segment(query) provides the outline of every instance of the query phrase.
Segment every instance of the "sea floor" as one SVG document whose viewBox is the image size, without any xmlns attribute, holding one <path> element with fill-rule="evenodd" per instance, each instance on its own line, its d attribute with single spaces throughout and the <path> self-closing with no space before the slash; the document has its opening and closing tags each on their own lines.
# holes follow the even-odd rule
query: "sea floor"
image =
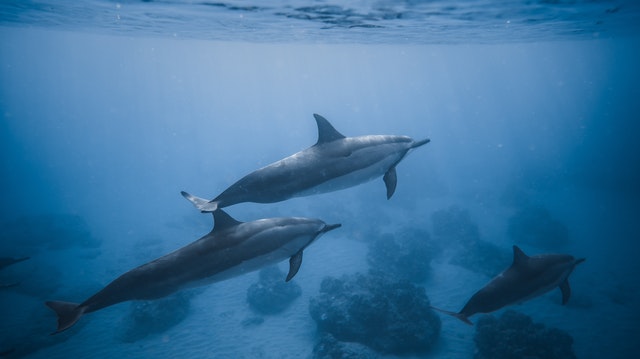
<svg viewBox="0 0 640 359">
<path fill-rule="evenodd" d="M 19 291 L 5 290 L 0 297 L 6 326 L 2 333 L 10 333 L 16 350 L 9 357 L 47 358 L 92 357 L 96 358 L 131 357 L 173 358 L 178 357 L 241 358 L 310 358 L 318 337 L 315 323 L 309 313 L 309 299 L 319 294 L 321 281 L 328 276 L 338 277 L 358 272 L 367 272 L 369 267 L 366 257 L 369 245 L 349 226 L 321 238 L 306 250 L 302 266 L 293 281 L 301 287 L 302 293 L 285 312 L 274 315 L 261 315 L 253 312 L 247 301 L 247 288 L 259 279 L 256 272 L 194 290 L 186 318 L 178 324 L 161 333 L 153 334 L 132 342 L 122 337 L 131 321 L 131 303 L 123 303 L 86 315 L 76 326 L 61 334 L 50 336 L 56 325 L 55 315 L 43 303 L 44 299 Z M 614 258 L 624 258 L 624 248 L 603 249 L 598 244 L 574 240 L 566 252 L 588 258 L 571 275 L 572 297 L 567 306 L 560 305 L 561 294 L 556 290 L 522 304 L 508 307 L 530 316 L 536 322 L 568 332 L 574 339 L 574 350 L 578 358 L 627 358 L 640 350 L 639 335 L 640 312 L 637 308 L 638 290 L 633 281 L 635 264 Z M 74 272 L 59 268 L 60 263 L 47 262 L 47 252 L 37 254 L 24 266 L 46 263 L 52 276 L 60 276 L 59 281 L 66 284 L 59 288 L 48 288 L 50 299 L 81 301 L 123 272 L 120 268 L 130 268 L 147 260 L 150 253 L 156 256 L 175 248 L 139 239 L 128 248 L 104 243 L 97 258 L 85 258 L 72 247 L 65 255 L 78 261 L 66 263 Z M 449 263 L 446 250 L 444 255 L 432 261 L 431 273 L 423 285 L 433 305 L 447 310 L 459 310 L 473 293 L 491 278 Z M 436 346 L 427 354 L 402 356 L 402 358 L 472 358 L 474 353 L 474 328 L 446 315 L 440 315 L 442 322 L 441 336 Z M 580 227 L 581 223 L 595 223 L 595 219 L 576 214 L 572 216 L 564 216 L 575 238 L 587 237 L 594 227 Z M 492 228 L 490 219 L 484 220 L 481 213 L 472 209 L 481 226 L 483 237 L 492 238 L 500 231 L 498 223 Z M 179 225 L 162 230 L 167 237 L 174 237 L 183 231 Z M 387 223 L 406 223 L 410 218 L 398 216 L 398 220 Z M 510 243 L 504 240 L 497 244 L 509 251 Z M 567 192 L 566 197 L 586 198 L 580 194 Z M 543 252 L 530 248 L 524 248 L 530 255 Z M 282 262 L 279 267 L 286 272 L 287 262 Z M 131 233 L 132 238 L 138 238 L 138 233 Z M 445 204 L 433 204 L 440 209 Z M 113 262 L 104 264 L 107 257 Z"/>
<path fill-rule="evenodd" d="M 248 358 L 309 358 L 317 338 L 316 326 L 309 314 L 309 299 L 318 293 L 321 280 L 327 276 L 335 276 L 368 270 L 364 254 L 367 249 L 363 242 L 338 237 L 325 238 L 305 254 L 305 263 L 294 281 L 302 287 L 302 295 L 282 314 L 262 316 L 262 323 L 247 324 L 260 315 L 253 313 L 246 301 L 247 288 L 258 279 L 256 272 L 207 287 L 192 298 L 189 313 L 185 320 L 163 333 L 150 335 L 131 344 L 120 340 L 129 315 L 129 303 L 117 305 L 86 316 L 78 326 L 60 336 L 67 336 L 63 342 L 43 348 L 28 356 L 34 358 L 105 357 L 142 357 L 165 358 L 173 357 Z M 511 308 L 531 316 L 534 321 L 567 331 L 574 339 L 574 350 L 579 358 L 623 358 L 639 345 L 634 340 L 638 332 L 637 325 L 639 317 L 633 311 L 633 303 L 614 303 L 611 298 L 616 288 L 605 288 L 616 285 L 585 266 L 575 272 L 574 297 L 567 307 L 560 306 L 560 293 L 554 291 L 532 301 Z M 433 275 L 425 284 L 429 297 L 434 305 L 453 310 L 459 309 L 470 295 L 489 278 L 437 260 L 433 265 Z M 401 358 L 471 358 L 474 352 L 474 329 L 453 318 L 442 316 L 442 333 L 438 344 L 430 353 L 418 356 L 404 356 Z M 38 328 L 53 330 L 56 318 L 43 307 Z M 34 320 L 35 313 L 26 313 L 18 319 L 12 312 L 13 320 Z M 594 290 L 589 282 L 602 284 L 602 289 Z M 24 296 L 23 301 L 33 300 Z"/>
</svg>

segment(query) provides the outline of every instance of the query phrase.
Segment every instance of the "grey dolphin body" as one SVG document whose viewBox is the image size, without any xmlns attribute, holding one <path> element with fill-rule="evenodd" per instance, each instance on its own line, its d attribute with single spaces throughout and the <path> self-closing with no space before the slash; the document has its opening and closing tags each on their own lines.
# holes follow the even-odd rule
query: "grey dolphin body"
<svg viewBox="0 0 640 359">
<path fill-rule="evenodd" d="M 66 330 L 76 323 L 82 315 L 125 301 L 157 299 L 186 288 L 204 285 L 232 278 L 290 258 L 290 268 L 286 280 L 291 280 L 301 266 L 303 250 L 322 234 L 339 227 L 340 224 L 329 225 L 318 219 L 288 217 L 263 219 L 250 222 L 238 222 L 220 209 L 213 213 L 215 225 L 211 232 L 194 242 L 173 252 L 127 272 L 116 279 L 81 304 L 55 301 L 45 302 L 58 316 L 58 329 L 53 334 Z"/>
<path fill-rule="evenodd" d="M 201 199 L 183 191 L 182 195 L 203 212 L 211 212 L 217 209 L 244 202 L 265 203 L 272 203 L 286 200 L 290 198 L 334 191 L 354 186 L 384 175 L 388 199 L 393 195 L 397 183 L 396 166 L 411 150 L 428 143 L 429 139 L 416 141 L 406 136 L 384 135 L 373 135 L 354 137 L 346 137 L 340 133 L 322 116 L 314 114 L 318 129 L 318 140 L 316 144 L 304 150 L 250 173 L 232 185 L 212 200 Z"/>
<path fill-rule="evenodd" d="M 432 308 L 457 318 L 472 326 L 472 322 L 467 318 L 478 313 L 489 313 L 512 304 L 521 303 L 550 291 L 558 286 L 562 293 L 562 305 L 566 304 L 571 294 L 568 278 L 576 266 L 584 261 L 584 258 L 577 259 L 570 255 L 562 254 L 544 254 L 533 256 L 528 256 L 518 247 L 513 245 L 514 258 L 512 265 L 494 278 L 486 285 L 471 297 L 460 312 L 456 313 L 432 307 Z"/>
</svg>

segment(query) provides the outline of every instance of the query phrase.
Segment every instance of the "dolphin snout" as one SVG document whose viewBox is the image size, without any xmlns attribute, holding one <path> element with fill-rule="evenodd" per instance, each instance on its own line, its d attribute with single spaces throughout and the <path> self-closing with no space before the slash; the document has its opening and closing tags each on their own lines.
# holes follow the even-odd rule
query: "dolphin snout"
<svg viewBox="0 0 640 359">
<path fill-rule="evenodd" d="M 412 149 L 415 148 L 419 147 L 426 144 L 430 142 L 430 139 L 426 138 L 428 139 L 418 140 L 420 141 L 414 141 L 414 142 L 411 146 Z"/>
<path fill-rule="evenodd" d="M 587 259 L 585 258 L 578 258 L 580 259 L 576 259 L 574 263 L 574 265 L 577 265 L 585 261 Z"/>
<path fill-rule="evenodd" d="M 329 224 L 325 225 L 325 226 L 321 231 L 321 233 L 325 233 L 337 228 L 341 227 L 341 224 L 339 223 L 337 224 Z"/>
</svg>

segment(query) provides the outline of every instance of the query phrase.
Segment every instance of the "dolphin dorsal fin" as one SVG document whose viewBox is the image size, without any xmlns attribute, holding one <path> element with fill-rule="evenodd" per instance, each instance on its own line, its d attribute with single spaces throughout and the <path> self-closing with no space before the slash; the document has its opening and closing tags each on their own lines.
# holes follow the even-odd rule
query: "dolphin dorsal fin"
<svg viewBox="0 0 640 359">
<path fill-rule="evenodd" d="M 213 231 L 221 230 L 243 223 L 233 218 L 221 209 L 218 209 L 213 212 L 214 226 Z"/>
<path fill-rule="evenodd" d="M 321 144 L 326 143 L 345 138 L 346 137 L 339 132 L 323 117 L 317 114 L 313 114 L 314 117 L 317 123 L 318 129 L 318 140 L 316 144 Z"/>
<path fill-rule="evenodd" d="M 513 266 L 518 265 L 523 263 L 529 258 L 518 246 L 514 245 L 513 248 Z"/>
</svg>

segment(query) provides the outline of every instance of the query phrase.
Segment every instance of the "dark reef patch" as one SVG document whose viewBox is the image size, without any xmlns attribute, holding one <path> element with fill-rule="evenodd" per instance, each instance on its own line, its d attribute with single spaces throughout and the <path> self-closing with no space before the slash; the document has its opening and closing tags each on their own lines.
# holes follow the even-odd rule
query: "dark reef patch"
<svg viewBox="0 0 640 359">
<path fill-rule="evenodd" d="M 423 288 L 414 285 L 406 281 L 391 281 L 385 277 L 359 274 L 344 276 L 339 279 L 330 277 L 326 278 L 322 281 L 319 296 L 311 298 L 309 308 L 312 318 L 316 321 L 321 338 L 327 334 L 332 335 L 338 342 L 353 342 L 363 344 L 381 353 L 390 354 L 398 354 L 423 353 L 431 349 L 439 336 L 441 325 L 440 319 L 430 307 L 430 302 Z M 325 348 L 321 352 L 331 352 L 331 349 Z"/>
<path fill-rule="evenodd" d="M 527 358 L 563 359 L 576 358 L 572 348 L 573 339 L 568 333 L 556 328 L 548 328 L 542 324 L 534 323 L 530 317 L 512 310 L 504 311 L 500 319 L 493 316 L 484 316 L 476 323 L 476 333 L 474 339 L 477 349 L 474 359 L 504 359 Z"/>
<path fill-rule="evenodd" d="M 510 252 L 506 249 L 499 247 L 492 243 L 482 240 L 476 240 L 463 247 L 456 255 L 451 258 L 450 263 L 467 269 L 476 273 L 481 273 L 489 277 L 493 277 L 500 273 L 511 265 L 512 259 Z"/>
<path fill-rule="evenodd" d="M 165 332 L 180 323 L 188 316 L 190 307 L 190 300 L 194 295 L 194 291 L 182 291 L 172 295 L 155 300 L 145 301 L 135 301 L 130 303 L 130 311 L 126 318 L 125 328 L 121 335 L 120 340 L 124 342 L 131 343 L 142 339 L 148 336 Z"/>
<path fill-rule="evenodd" d="M 369 244 L 367 256 L 367 260 L 370 267 L 370 272 L 375 275 L 383 275 L 396 280 L 405 280 L 416 283 L 424 282 L 427 278 L 431 268 L 430 264 L 432 259 L 440 253 L 440 249 L 431 238 L 428 232 L 422 229 L 405 227 L 393 234 L 386 233 L 380 236 L 376 236 Z"/>
<path fill-rule="evenodd" d="M 491 242 L 482 239 L 477 225 L 473 220 L 468 210 L 457 206 L 451 207 L 434 212 L 431 217 L 435 241 L 452 255 L 448 263 L 468 269 L 473 272 L 493 277 L 509 266 L 511 262 L 511 255 L 508 249 L 502 248 Z"/>
<path fill-rule="evenodd" d="M 530 205 L 520 209 L 508 220 L 508 234 L 510 239 L 515 243 L 526 244 L 545 249 L 552 249 L 561 248 L 569 243 L 569 232 L 566 226 L 558 220 L 552 217 L 548 209 L 542 206 Z"/>
<path fill-rule="evenodd" d="M 260 314 L 276 314 L 284 311 L 301 295 L 302 291 L 300 286 L 294 282 L 285 282 L 286 274 L 280 270 L 278 266 L 272 266 L 260 270 L 258 282 L 252 284 L 247 291 L 247 301 L 252 310 Z"/>
<path fill-rule="evenodd" d="M 380 355 L 366 345 L 354 342 L 342 342 L 338 340 L 330 334 L 324 334 L 313 348 L 312 357 L 314 359 L 367 359 L 376 358 Z"/>
<path fill-rule="evenodd" d="M 434 237 L 438 239 L 438 241 L 450 244 L 465 245 L 477 241 L 480 237 L 478 226 L 472 219 L 468 210 L 456 206 L 452 206 L 447 209 L 438 210 L 431 215 L 432 224 Z"/>
</svg>

